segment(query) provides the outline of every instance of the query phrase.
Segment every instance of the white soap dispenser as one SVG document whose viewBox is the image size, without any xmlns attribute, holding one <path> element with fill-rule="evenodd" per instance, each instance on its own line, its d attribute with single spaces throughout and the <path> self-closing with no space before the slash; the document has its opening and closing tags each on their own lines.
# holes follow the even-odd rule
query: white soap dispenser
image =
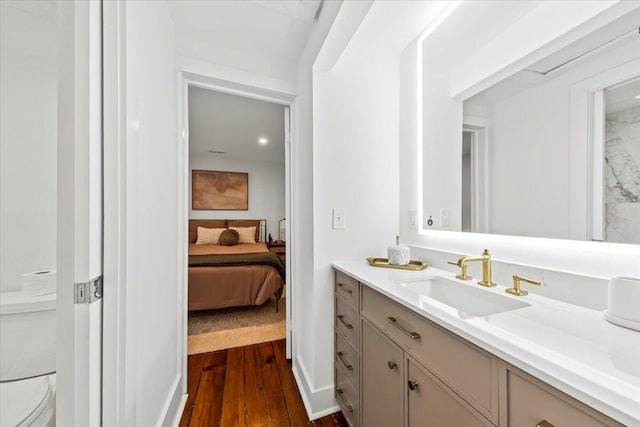
<svg viewBox="0 0 640 427">
<path fill-rule="evenodd" d="M 389 264 L 394 265 L 408 265 L 410 261 L 410 250 L 408 246 L 399 244 L 399 236 L 396 236 L 396 245 L 388 246 L 388 260 Z"/>
</svg>

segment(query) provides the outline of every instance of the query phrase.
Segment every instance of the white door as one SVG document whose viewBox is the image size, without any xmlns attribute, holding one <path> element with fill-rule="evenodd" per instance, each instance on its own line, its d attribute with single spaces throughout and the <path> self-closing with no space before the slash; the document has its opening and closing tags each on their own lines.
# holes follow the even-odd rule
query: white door
<svg viewBox="0 0 640 427">
<path fill-rule="evenodd" d="M 57 268 L 58 280 L 57 311 L 57 390 L 56 417 L 58 426 L 101 426 L 101 354 L 102 302 L 92 287 L 102 273 L 102 103 L 101 1 L 77 2 L 58 1 L 58 136 Z"/>
<path fill-rule="evenodd" d="M 290 237 L 291 211 L 291 124 L 290 107 L 284 107 L 284 114 L 285 140 L 285 219 L 285 236 L 288 241 L 286 255 L 286 275 L 287 293 L 285 301 L 286 320 L 285 318 L 286 328 L 286 358 L 292 358 L 292 309 L 291 302 L 293 301 L 292 270 L 293 267 L 292 258 L 293 249 Z"/>
</svg>

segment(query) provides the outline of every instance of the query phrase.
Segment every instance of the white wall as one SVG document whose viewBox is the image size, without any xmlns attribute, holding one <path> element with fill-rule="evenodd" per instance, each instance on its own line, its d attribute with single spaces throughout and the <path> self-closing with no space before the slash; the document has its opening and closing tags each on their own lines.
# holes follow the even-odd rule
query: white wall
<svg viewBox="0 0 640 427">
<path fill-rule="evenodd" d="M 126 332 L 126 387 L 126 425 L 170 425 L 180 410 L 179 405 L 183 392 L 183 342 L 178 340 L 184 307 L 183 292 L 180 279 L 183 274 L 177 267 L 182 242 L 178 240 L 178 211 L 181 207 L 178 198 L 178 173 L 176 159 L 178 155 L 177 108 L 177 73 L 174 28 L 166 3 L 162 1 L 127 1 L 126 6 L 126 179 Z"/>
<path fill-rule="evenodd" d="M 307 411 L 312 414 L 334 407 L 333 387 L 323 388 L 315 386 L 315 353 L 317 344 L 315 338 L 316 319 L 313 314 L 316 310 L 314 278 L 314 254 L 313 147 L 314 142 L 313 129 L 313 65 L 341 6 L 343 1 L 325 3 L 321 16 L 310 34 L 298 67 L 296 97 L 293 113 L 295 134 L 291 150 L 291 198 L 293 217 L 289 225 L 291 236 L 288 251 L 291 255 L 292 295 L 292 319 L 295 327 L 292 352 L 293 368 Z M 316 398 L 316 393 L 322 396 Z"/>
<path fill-rule="evenodd" d="M 278 239 L 278 221 L 285 218 L 285 163 L 263 162 L 229 158 L 203 154 L 192 154 L 189 156 L 190 176 L 192 170 L 211 170 L 248 173 L 249 209 L 245 211 L 229 210 L 191 210 L 191 178 L 189 178 L 189 219 L 267 219 L 267 232 L 272 234 L 273 240 Z"/>
<path fill-rule="evenodd" d="M 0 4 L 0 233 L 0 291 L 19 290 L 22 273 L 56 268 L 56 211 L 57 189 L 56 183 L 57 165 L 57 105 L 56 18 L 55 2 L 43 2 L 30 3 L 31 8 L 21 9 L 5 3 Z"/>
<path fill-rule="evenodd" d="M 315 73 L 314 83 L 314 248 L 316 323 L 315 336 L 316 386 L 332 385 L 333 362 L 331 345 L 321 345 L 333 341 L 333 325 L 329 320 L 333 314 L 333 271 L 330 263 L 336 259 L 355 258 L 363 259 L 369 256 L 384 256 L 386 246 L 393 244 L 398 231 L 398 154 L 397 149 L 398 129 L 398 70 L 396 58 L 379 49 L 358 31 L 332 71 Z M 332 211 L 333 207 L 346 209 L 346 230 L 332 230 Z M 389 82 L 371 90 L 380 81 Z"/>
<path fill-rule="evenodd" d="M 299 292 L 296 298 L 294 373 L 302 392 L 308 411 L 315 417 L 334 409 L 333 388 L 333 273 L 330 262 L 341 259 L 360 259 L 377 254 L 383 257 L 398 232 L 399 163 L 398 146 L 401 116 L 399 111 L 400 51 L 423 30 L 443 4 L 426 2 L 344 2 L 314 64 L 313 77 L 312 107 L 306 104 L 305 112 L 313 111 L 313 123 L 304 120 L 297 129 L 304 132 L 305 151 L 312 145 L 313 200 L 311 207 L 304 195 L 305 209 L 312 207 L 313 239 L 300 242 L 305 245 L 312 243 L 312 260 L 305 259 L 297 265 L 306 269 L 297 273 Z M 346 208 L 346 230 L 332 230 L 332 208 Z M 308 73 L 299 79 L 299 100 L 309 101 Z M 306 159 L 300 166 L 307 167 Z"/>
</svg>

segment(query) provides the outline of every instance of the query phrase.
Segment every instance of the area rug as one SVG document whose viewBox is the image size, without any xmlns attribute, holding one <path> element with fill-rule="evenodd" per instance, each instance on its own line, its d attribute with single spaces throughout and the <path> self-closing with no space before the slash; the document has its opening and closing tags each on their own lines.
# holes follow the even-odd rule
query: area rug
<svg viewBox="0 0 640 427">
<path fill-rule="evenodd" d="M 249 345 L 271 341 L 285 339 L 286 335 L 285 310 L 285 299 L 281 298 L 278 303 L 278 312 L 276 313 L 273 300 L 259 306 L 238 307 L 214 310 L 190 312 L 188 320 L 188 354 L 190 355 Z"/>
</svg>

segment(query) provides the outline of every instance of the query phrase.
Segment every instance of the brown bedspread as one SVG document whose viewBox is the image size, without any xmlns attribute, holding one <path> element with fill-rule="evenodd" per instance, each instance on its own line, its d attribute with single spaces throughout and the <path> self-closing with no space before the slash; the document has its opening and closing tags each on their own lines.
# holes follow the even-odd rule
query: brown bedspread
<svg viewBox="0 0 640 427">
<path fill-rule="evenodd" d="M 251 253 L 227 254 L 189 255 L 189 267 L 218 266 L 233 266 L 262 265 L 271 266 L 277 270 L 283 280 L 285 280 L 285 269 L 279 257 L 275 253 L 269 252 L 264 253 Z"/>
<path fill-rule="evenodd" d="M 234 246 L 224 246 L 211 244 L 201 245 L 189 244 L 188 251 L 188 255 L 200 255 L 223 254 L 244 254 L 266 252 L 270 252 L 266 244 L 262 242 L 258 242 L 253 244 L 242 243 Z"/>
<path fill-rule="evenodd" d="M 285 268 L 276 254 L 269 252 L 264 243 L 254 245 L 245 245 L 252 247 L 239 250 L 238 246 L 224 247 L 216 245 L 189 245 L 189 267 L 188 276 L 189 284 L 188 307 L 191 311 L 250 305 L 261 305 L 273 295 L 279 296 L 285 281 Z M 253 250 L 253 253 L 239 253 L 247 250 Z"/>
</svg>

